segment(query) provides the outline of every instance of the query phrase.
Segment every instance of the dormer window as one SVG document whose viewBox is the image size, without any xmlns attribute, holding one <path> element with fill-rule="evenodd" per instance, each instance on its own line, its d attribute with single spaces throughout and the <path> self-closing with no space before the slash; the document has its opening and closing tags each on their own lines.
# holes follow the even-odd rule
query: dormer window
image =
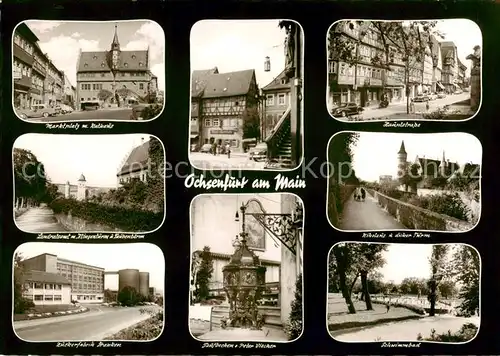
<svg viewBox="0 0 500 356">
<path fill-rule="evenodd" d="M 97 56 L 95 54 L 93 57 L 93 60 L 96 60 L 97 58 Z"/>
<path fill-rule="evenodd" d="M 136 59 L 136 55 L 132 55 L 132 59 Z"/>
<path fill-rule="evenodd" d="M 124 67 L 128 67 L 128 63 L 124 63 Z"/>
<path fill-rule="evenodd" d="M 88 64 L 86 63 L 84 63 L 84 67 L 88 67 Z"/>
<path fill-rule="evenodd" d="M 139 66 L 142 67 L 143 65 L 143 63 L 141 62 L 139 62 Z"/>
<path fill-rule="evenodd" d="M 103 67 L 104 69 L 105 65 L 104 63 L 103 63 L 101 63 L 101 67 Z"/>
</svg>

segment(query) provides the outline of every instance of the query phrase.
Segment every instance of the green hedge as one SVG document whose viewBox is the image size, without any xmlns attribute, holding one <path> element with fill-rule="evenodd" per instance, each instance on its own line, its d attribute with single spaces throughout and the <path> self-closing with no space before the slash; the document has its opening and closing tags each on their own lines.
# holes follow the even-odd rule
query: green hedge
<svg viewBox="0 0 500 356">
<path fill-rule="evenodd" d="M 67 214 L 71 213 L 72 216 L 80 218 L 90 223 L 102 224 L 117 228 L 123 231 L 130 232 L 146 232 L 154 230 L 159 227 L 163 220 L 163 212 L 159 213 L 155 213 L 144 210 L 137 210 L 116 206 L 106 206 L 91 202 L 81 202 L 71 199 L 57 199 L 50 203 L 50 208 L 57 214 Z"/>
</svg>

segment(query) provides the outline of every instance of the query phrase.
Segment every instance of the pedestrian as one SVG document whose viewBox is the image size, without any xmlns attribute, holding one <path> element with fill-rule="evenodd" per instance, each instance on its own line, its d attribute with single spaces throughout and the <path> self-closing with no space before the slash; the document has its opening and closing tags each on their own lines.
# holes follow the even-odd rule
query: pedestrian
<svg viewBox="0 0 500 356">
<path fill-rule="evenodd" d="M 386 313 L 388 313 L 391 307 L 391 303 L 389 300 L 386 304 Z"/>
<path fill-rule="evenodd" d="M 415 113 L 415 105 L 413 101 L 411 101 L 410 106 L 410 113 L 413 113 L 411 114 Z"/>
<path fill-rule="evenodd" d="M 227 143 L 225 147 L 227 154 L 229 160 L 230 158 L 230 156 L 231 152 L 229 143 Z"/>
<path fill-rule="evenodd" d="M 212 152 L 214 156 L 216 156 L 216 152 L 217 146 L 215 142 L 212 144 Z"/>
<path fill-rule="evenodd" d="M 364 189 L 362 187 L 361 189 L 361 197 L 362 201 L 364 201 L 366 196 L 366 193 Z"/>
<path fill-rule="evenodd" d="M 428 112 L 430 107 L 429 102 L 430 101 L 426 101 L 426 111 Z"/>
</svg>

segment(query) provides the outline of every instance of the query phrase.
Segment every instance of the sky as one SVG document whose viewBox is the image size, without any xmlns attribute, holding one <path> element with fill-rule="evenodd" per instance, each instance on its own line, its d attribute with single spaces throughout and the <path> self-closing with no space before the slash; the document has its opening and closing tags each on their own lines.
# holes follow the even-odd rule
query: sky
<svg viewBox="0 0 500 356">
<path fill-rule="evenodd" d="M 427 278 L 430 276 L 430 271 L 429 258 L 432 252 L 432 244 L 390 244 L 387 251 L 383 252 L 386 263 L 383 267 L 377 270 L 383 275 L 382 281 L 387 282 L 392 281 L 395 283 L 400 283 L 403 279 L 408 277 Z"/>
<path fill-rule="evenodd" d="M 483 47 L 482 34 L 481 30 L 476 23 L 468 19 L 448 19 L 437 22 L 436 29 L 446 37 L 443 39 L 437 39 L 440 41 L 453 41 L 457 47 L 458 56 L 460 60 L 467 68 L 466 72 L 468 77 L 470 76 L 471 62 L 465 58 L 474 52 L 473 48 L 477 45 Z"/>
<path fill-rule="evenodd" d="M 285 30 L 278 27 L 279 20 L 204 20 L 196 23 L 192 28 L 190 40 L 191 62 L 191 70 L 201 70 L 217 67 L 220 73 L 251 69 L 255 69 L 257 84 L 261 89 L 281 73 L 285 64 L 285 52 L 284 43 L 286 35 Z M 264 72 L 264 64 L 266 56 L 270 57 L 271 65 L 271 72 Z"/>
<path fill-rule="evenodd" d="M 121 50 L 146 50 L 149 44 L 151 72 L 158 77 L 159 90 L 165 90 L 165 63 L 164 59 L 165 45 L 165 38 L 163 30 L 160 25 L 153 21 L 148 20 L 106 21 L 97 22 L 83 21 L 72 21 L 26 20 L 26 24 L 36 35 L 39 39 L 39 44 L 41 48 L 51 59 L 58 69 L 63 70 L 68 77 L 72 85 L 76 87 L 76 69 L 79 51 L 100 51 L 109 50 L 114 34 L 114 26 L 118 24 L 118 34 Z"/>
<path fill-rule="evenodd" d="M 165 262 L 163 252 L 158 246 L 148 243 L 128 243 L 98 244 L 43 242 L 30 242 L 20 245 L 15 252 L 21 253 L 23 258 L 30 258 L 44 253 L 48 253 L 56 255 L 60 258 L 70 260 L 103 268 L 107 271 L 117 271 L 121 269 L 137 269 L 141 272 L 150 272 L 150 287 L 154 287 L 158 290 L 164 290 L 165 270 Z M 112 276 L 105 276 L 105 289 L 118 290 L 118 276 L 110 275 Z"/>
<path fill-rule="evenodd" d="M 445 153 L 445 158 L 451 162 L 456 162 L 461 166 L 469 162 L 480 164 L 482 160 L 482 147 L 480 141 L 472 135 L 464 133 L 449 133 L 413 134 L 361 132 L 357 143 L 353 148 L 353 159 L 352 164 L 358 178 L 369 182 L 378 181 L 380 175 L 391 175 L 396 178 L 398 172 L 397 159 L 397 153 L 400 148 L 402 140 L 404 140 L 407 156 L 407 160 L 413 162 L 417 156 L 432 159 L 442 159 L 443 149 Z"/>
<path fill-rule="evenodd" d="M 88 186 L 95 187 L 116 187 L 117 181 L 116 174 L 121 165 L 133 148 L 141 144 L 141 139 L 149 140 L 148 134 L 96 135 L 36 134 L 31 133 L 20 136 L 15 142 L 13 147 L 30 150 L 44 166 L 46 174 L 52 183 L 62 184 L 68 181 L 75 185 L 80 175 L 84 174 Z"/>
</svg>

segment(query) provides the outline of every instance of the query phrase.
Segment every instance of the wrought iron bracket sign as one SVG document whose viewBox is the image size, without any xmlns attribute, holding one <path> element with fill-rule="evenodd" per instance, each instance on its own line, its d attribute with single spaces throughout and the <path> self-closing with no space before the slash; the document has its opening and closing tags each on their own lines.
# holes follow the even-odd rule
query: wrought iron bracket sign
<svg viewBox="0 0 500 356">
<path fill-rule="evenodd" d="M 246 213 L 246 215 L 253 216 L 263 228 L 279 241 L 294 254 L 296 254 L 297 228 L 299 224 L 302 225 L 302 220 L 295 217 L 291 214 L 280 214 L 258 213 Z"/>
</svg>

